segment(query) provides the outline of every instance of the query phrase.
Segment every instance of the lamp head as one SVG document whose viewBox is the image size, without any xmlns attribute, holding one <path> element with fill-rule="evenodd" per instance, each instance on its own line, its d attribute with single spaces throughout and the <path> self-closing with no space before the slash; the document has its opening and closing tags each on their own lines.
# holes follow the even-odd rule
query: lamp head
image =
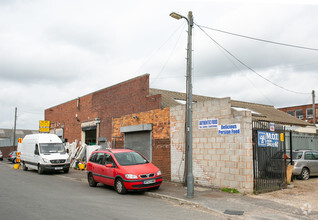
<svg viewBox="0 0 318 220">
<path fill-rule="evenodd" d="M 178 20 L 182 18 L 183 16 L 174 12 L 173 12 L 169 14 L 171 15 L 170 16 L 173 18 L 178 19 Z"/>
</svg>

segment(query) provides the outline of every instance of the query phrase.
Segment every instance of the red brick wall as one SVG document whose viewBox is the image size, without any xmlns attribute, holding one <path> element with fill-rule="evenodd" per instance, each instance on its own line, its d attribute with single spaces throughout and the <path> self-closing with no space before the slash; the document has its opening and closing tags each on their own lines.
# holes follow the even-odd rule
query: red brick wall
<svg viewBox="0 0 318 220">
<path fill-rule="evenodd" d="M 95 92 L 79 98 L 79 107 L 77 107 L 77 99 L 73 100 L 45 110 L 45 120 L 51 121 L 51 129 L 60 128 L 64 125 L 64 138 L 73 143 L 74 139 L 81 140 L 81 123 L 87 121 L 92 120 L 95 118 L 100 118 L 100 137 L 106 137 L 109 142 L 111 140 L 112 132 L 112 118 L 128 114 L 161 108 L 161 96 L 152 96 L 148 97 L 149 91 L 149 74 L 144 75 L 118 84 Z M 77 121 L 75 115 L 77 114 L 79 121 Z"/>
<path fill-rule="evenodd" d="M 158 167 L 162 172 L 163 178 L 167 180 L 171 180 L 171 164 L 170 141 L 170 111 L 169 107 L 164 109 L 160 109 L 137 113 L 135 114 L 126 115 L 122 117 L 113 118 L 113 136 L 116 136 L 116 148 L 123 148 L 124 144 L 123 142 L 124 134 L 119 132 L 121 127 L 143 124 L 152 124 L 152 163 Z M 133 119 L 134 115 L 138 117 L 138 119 Z"/>
<path fill-rule="evenodd" d="M 6 159 L 10 152 L 18 150 L 17 149 L 17 148 L 15 145 L 14 147 L 12 146 L 8 147 L 1 147 L 2 155 L 3 153 L 3 158 Z"/>
<path fill-rule="evenodd" d="M 170 139 L 153 139 L 152 144 L 152 158 L 153 162 L 161 171 L 164 179 L 171 180 L 171 162 L 170 143 Z"/>
<path fill-rule="evenodd" d="M 313 122 L 313 118 L 307 118 L 307 113 L 306 109 L 312 108 L 312 105 L 303 105 L 301 106 L 296 106 L 281 108 L 277 108 L 280 110 L 287 113 L 289 111 L 293 111 L 295 112 L 297 110 L 302 110 L 303 114 L 303 119 L 301 120 L 305 120 L 311 123 Z M 316 123 L 318 120 L 318 108 L 317 110 L 318 105 L 316 105 Z"/>
</svg>

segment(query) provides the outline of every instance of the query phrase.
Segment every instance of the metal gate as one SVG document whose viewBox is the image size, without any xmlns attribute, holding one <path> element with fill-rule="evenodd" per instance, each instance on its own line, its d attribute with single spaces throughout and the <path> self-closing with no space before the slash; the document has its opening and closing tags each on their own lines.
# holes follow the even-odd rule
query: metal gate
<svg viewBox="0 0 318 220">
<path fill-rule="evenodd" d="M 280 189 L 286 186 L 286 167 L 284 157 L 286 150 L 284 139 L 284 127 L 267 122 L 253 121 L 253 157 L 254 191 L 255 193 L 272 191 Z"/>
</svg>

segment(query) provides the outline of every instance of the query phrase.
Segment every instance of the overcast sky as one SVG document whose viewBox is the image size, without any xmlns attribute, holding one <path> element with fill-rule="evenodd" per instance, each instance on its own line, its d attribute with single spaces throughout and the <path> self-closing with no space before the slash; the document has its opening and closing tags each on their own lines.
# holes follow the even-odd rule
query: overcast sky
<svg viewBox="0 0 318 220">
<path fill-rule="evenodd" d="M 177 20 L 168 16 L 173 11 L 185 16 L 192 10 L 195 24 L 193 30 L 193 93 L 213 97 L 230 97 L 237 100 L 273 105 L 279 107 L 308 104 L 312 103 L 311 90 L 318 90 L 318 51 L 294 48 L 267 43 L 239 37 L 203 28 L 204 33 L 197 25 L 282 43 L 318 49 L 318 5 L 310 1 L 236 1 L 183 1 L 179 0 L 155 1 L 118 0 L 114 1 L 92 0 L 0 0 L 0 128 L 12 128 L 14 124 L 14 108 L 18 108 L 17 129 L 38 129 L 39 121 L 44 119 L 44 110 L 48 108 L 98 90 L 146 73 L 150 73 L 150 87 L 185 92 L 186 53 L 187 41 L 187 25 L 185 19 Z M 254 71 L 249 70 L 219 47 L 215 41 Z M 298 94 L 281 88 L 307 94 Z M 261 77 L 265 78 L 279 86 L 274 85 Z"/>
</svg>

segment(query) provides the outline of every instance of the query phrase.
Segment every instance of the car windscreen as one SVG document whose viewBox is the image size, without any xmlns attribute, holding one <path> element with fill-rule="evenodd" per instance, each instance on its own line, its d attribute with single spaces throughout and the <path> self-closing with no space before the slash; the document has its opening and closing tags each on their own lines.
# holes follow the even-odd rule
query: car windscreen
<svg viewBox="0 0 318 220">
<path fill-rule="evenodd" d="M 121 152 L 123 153 L 118 153 L 114 154 L 115 157 L 118 163 L 123 166 L 134 165 L 144 164 L 149 163 L 143 156 L 136 152 Z"/>
<path fill-rule="evenodd" d="M 40 151 L 42 154 L 59 153 L 64 154 L 65 152 L 66 154 L 65 149 L 62 143 L 44 143 L 40 144 Z"/>
</svg>

